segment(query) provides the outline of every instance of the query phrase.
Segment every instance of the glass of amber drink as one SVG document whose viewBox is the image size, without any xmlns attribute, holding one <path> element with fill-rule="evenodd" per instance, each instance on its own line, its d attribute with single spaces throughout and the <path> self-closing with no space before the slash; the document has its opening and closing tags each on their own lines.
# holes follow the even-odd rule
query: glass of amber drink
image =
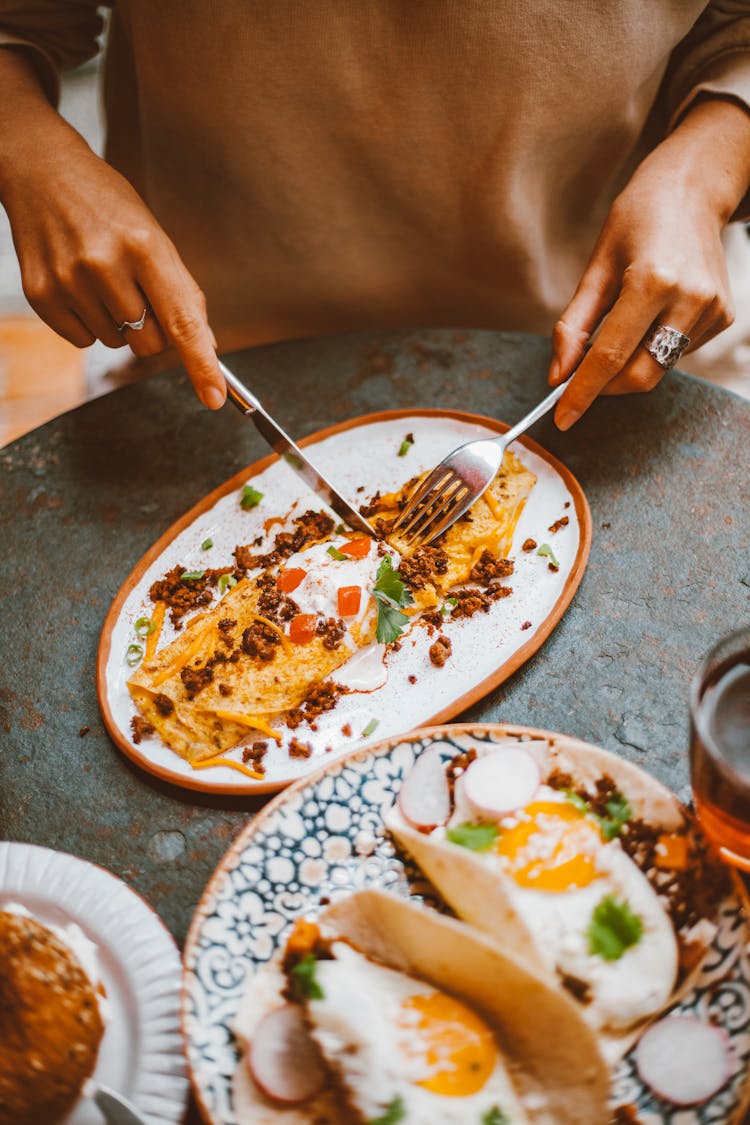
<svg viewBox="0 0 750 1125">
<path fill-rule="evenodd" d="M 746 871 L 750 871 L 750 626 L 725 637 L 709 653 L 698 670 L 691 687 L 691 780 L 696 810 L 703 830 L 726 861 Z"/>
</svg>

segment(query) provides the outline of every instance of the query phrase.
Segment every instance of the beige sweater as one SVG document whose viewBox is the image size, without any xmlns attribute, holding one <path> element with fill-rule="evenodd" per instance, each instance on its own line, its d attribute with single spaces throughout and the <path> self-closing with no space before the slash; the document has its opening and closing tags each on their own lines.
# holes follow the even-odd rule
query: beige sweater
<svg viewBox="0 0 750 1125">
<path fill-rule="evenodd" d="M 210 319 L 222 348 L 325 332 L 372 327 L 444 325 L 548 331 L 574 291 L 612 200 L 642 158 L 701 91 L 732 97 L 750 109 L 750 2 L 743 0 L 538 0 L 118 0 L 114 8 L 105 71 L 109 158 L 141 192 L 207 294 Z M 31 44 L 49 97 L 56 98 L 58 69 L 73 66 L 96 53 L 96 3 L 85 0 L 0 0 L 0 44 Z"/>
</svg>

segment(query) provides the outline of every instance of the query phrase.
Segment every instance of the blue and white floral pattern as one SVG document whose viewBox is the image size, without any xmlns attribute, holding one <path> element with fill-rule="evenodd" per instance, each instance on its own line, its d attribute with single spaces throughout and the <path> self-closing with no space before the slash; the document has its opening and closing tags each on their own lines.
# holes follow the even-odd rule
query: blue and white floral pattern
<svg viewBox="0 0 750 1125">
<path fill-rule="evenodd" d="M 506 736 L 500 726 L 491 731 L 455 726 L 435 735 L 403 739 L 331 764 L 325 773 L 302 783 L 279 797 L 247 827 L 230 850 L 206 892 L 193 925 L 185 953 L 184 1021 L 190 1070 L 206 1118 L 213 1125 L 237 1125 L 232 1106 L 232 1079 L 239 1059 L 230 1028 L 242 994 L 247 973 L 270 959 L 299 915 L 314 916 L 326 904 L 362 887 L 378 887 L 399 895 L 423 898 L 441 910 L 441 905 L 417 869 L 400 857 L 383 828 L 383 815 L 395 799 L 401 783 L 416 757 L 428 746 L 438 746 L 446 759 L 480 741 L 501 741 Z M 720 1025 L 728 1036 L 734 1060 L 734 1076 L 707 1104 L 693 1108 L 675 1107 L 660 1100 L 639 1078 L 631 1053 L 618 1066 L 613 1077 L 613 1106 L 632 1105 L 641 1125 L 729 1125 L 739 1120 L 750 1076 L 750 959 L 748 955 L 748 922 L 742 897 L 733 894 L 723 902 L 719 929 L 695 987 L 674 1009 Z"/>
</svg>

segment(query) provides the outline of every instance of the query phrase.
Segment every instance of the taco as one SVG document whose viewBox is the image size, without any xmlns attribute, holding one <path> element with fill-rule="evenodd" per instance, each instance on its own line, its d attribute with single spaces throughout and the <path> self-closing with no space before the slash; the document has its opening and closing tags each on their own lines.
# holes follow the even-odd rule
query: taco
<svg viewBox="0 0 750 1125">
<path fill-rule="evenodd" d="M 282 954 L 251 977 L 234 1028 L 244 1052 L 234 1083 L 234 1112 L 239 1125 L 366 1125 L 401 1122 L 422 1125 L 599 1125 L 606 1119 L 610 1076 L 591 1033 L 575 1003 L 460 922 L 417 904 L 376 891 L 361 891 L 327 909 L 315 923 L 298 921 Z"/>
<path fill-rule="evenodd" d="M 715 933 L 715 911 L 728 888 L 726 872 L 708 852 L 702 838 L 693 831 L 676 798 L 655 780 L 620 758 L 574 740 L 541 736 L 520 741 L 467 741 L 466 750 L 450 758 L 434 745 L 418 758 L 386 820 L 386 826 L 459 917 L 491 937 L 502 948 L 571 993 L 611 1062 L 622 1056 L 642 1028 L 684 992 Z"/>
</svg>

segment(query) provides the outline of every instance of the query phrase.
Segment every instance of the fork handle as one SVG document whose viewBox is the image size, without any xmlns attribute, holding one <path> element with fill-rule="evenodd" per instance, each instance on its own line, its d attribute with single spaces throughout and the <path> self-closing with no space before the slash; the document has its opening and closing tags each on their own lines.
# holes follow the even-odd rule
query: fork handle
<svg viewBox="0 0 750 1125">
<path fill-rule="evenodd" d="M 568 379 L 557 387 L 514 426 L 497 440 L 502 442 L 506 447 L 552 409 L 562 396 L 573 376 L 571 375 Z"/>
</svg>

